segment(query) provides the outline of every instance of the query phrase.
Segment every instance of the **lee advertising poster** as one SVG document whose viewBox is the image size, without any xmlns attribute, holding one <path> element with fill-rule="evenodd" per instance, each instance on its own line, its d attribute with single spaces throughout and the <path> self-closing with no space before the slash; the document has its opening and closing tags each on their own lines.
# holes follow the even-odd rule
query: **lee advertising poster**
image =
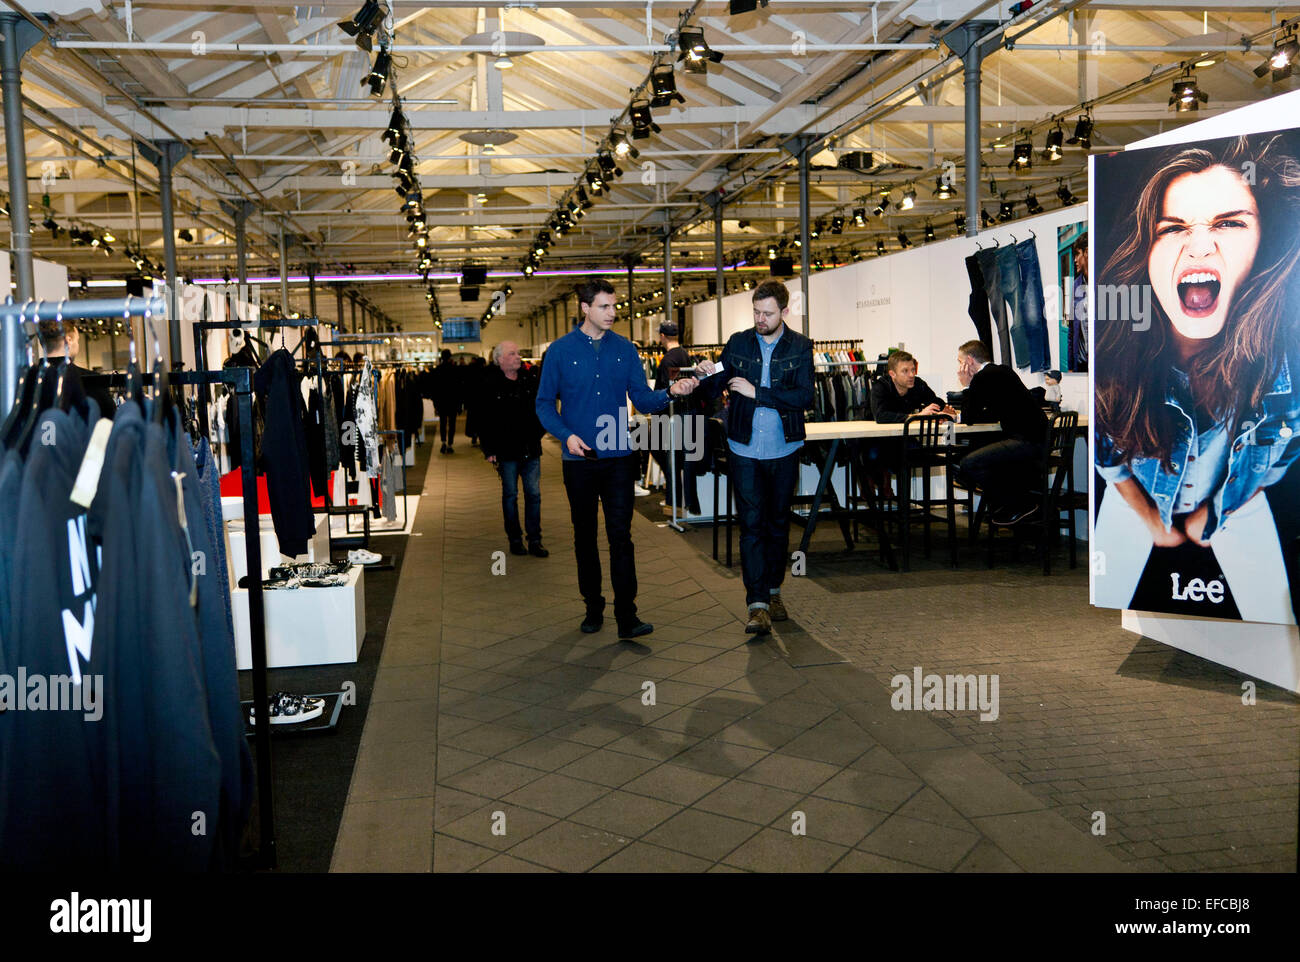
<svg viewBox="0 0 1300 962">
<path fill-rule="evenodd" d="M 1300 234 L 1300 131 L 1290 130 L 1136 150 L 1096 158 L 1092 199 L 1092 327 L 1094 495 L 1093 600 L 1097 606 L 1274 623 L 1295 623 L 1300 519 Z"/>
</svg>

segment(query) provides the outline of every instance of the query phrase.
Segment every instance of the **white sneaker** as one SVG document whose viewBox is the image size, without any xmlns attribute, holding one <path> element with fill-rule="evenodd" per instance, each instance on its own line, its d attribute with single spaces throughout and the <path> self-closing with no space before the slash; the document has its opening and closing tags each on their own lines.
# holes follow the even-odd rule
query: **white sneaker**
<svg viewBox="0 0 1300 962">
<path fill-rule="evenodd" d="M 634 496 L 639 497 L 647 496 L 651 493 L 649 489 L 646 488 L 639 483 L 635 483 L 633 488 Z"/>
<path fill-rule="evenodd" d="M 363 549 L 357 549 L 348 552 L 348 561 L 353 564 L 365 565 L 379 563 L 382 559 L 382 555 Z"/>
</svg>

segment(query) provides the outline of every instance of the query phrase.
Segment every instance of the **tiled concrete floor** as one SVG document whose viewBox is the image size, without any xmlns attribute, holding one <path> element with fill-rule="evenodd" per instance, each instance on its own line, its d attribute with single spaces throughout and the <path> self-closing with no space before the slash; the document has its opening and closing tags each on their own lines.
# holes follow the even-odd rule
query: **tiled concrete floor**
<svg viewBox="0 0 1300 962">
<path fill-rule="evenodd" d="M 1040 785 L 1061 788 L 1078 777 L 1067 740 L 1048 738 L 1010 766 L 970 716 L 897 711 L 889 703 L 892 667 L 917 664 L 928 670 L 1007 671 L 996 652 L 999 637 L 1017 667 L 1036 663 L 1020 643 L 1032 618 L 1017 601 L 1015 586 L 999 607 L 982 601 L 981 617 L 993 620 L 958 631 L 954 592 L 979 592 L 989 576 L 982 568 L 934 577 L 923 572 L 864 579 L 861 591 L 848 591 L 834 577 L 793 579 L 788 591 L 793 620 L 758 642 L 743 634 L 744 597 L 736 571 L 725 571 L 698 550 L 700 532 L 685 537 L 636 515 L 634 522 L 641 616 L 656 626 L 643 644 L 615 640 L 612 623 L 595 636 L 577 631 L 584 610 L 577 591 L 558 449 L 549 441 L 543 464 L 543 527 L 550 559 L 504 555 L 506 574 L 493 575 L 493 552 L 505 550 L 494 471 L 468 445 L 432 462 L 408 552 L 333 861 L 334 871 L 1119 871 L 1180 866 L 1140 861 L 1122 847 L 1135 837 L 1094 836 L 1082 809 L 1123 807 L 1124 795 L 1111 792 L 1104 806 L 1084 798 L 1068 805 Z M 1045 648 L 1045 656 L 1106 692 L 1114 682 L 1114 669 L 1091 654 L 1074 661 L 1061 637 Z M 1029 719 L 1067 735 L 1095 706 L 1083 703 L 1073 715 L 1035 711 L 1022 690 L 1011 699 L 1012 726 Z M 1278 739 L 1295 726 L 1294 702 L 1267 718 Z M 1063 595 L 1081 591 L 1078 576 L 1048 579 Z M 1267 845 L 1286 845 L 1283 804 Z M 963 646 L 984 646 L 985 661 L 952 657 Z M 1059 767 L 1061 785 L 1024 774 Z M 1295 844 L 1294 766 L 1291 768 L 1290 844 Z M 1164 719 L 1170 732 L 1186 728 L 1177 715 Z M 927 619 L 954 629 L 916 631 Z"/>
</svg>

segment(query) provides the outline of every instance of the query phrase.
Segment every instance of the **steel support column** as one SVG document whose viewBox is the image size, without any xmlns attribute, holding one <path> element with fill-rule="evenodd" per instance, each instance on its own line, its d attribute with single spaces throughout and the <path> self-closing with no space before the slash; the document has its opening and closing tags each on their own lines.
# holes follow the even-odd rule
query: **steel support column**
<svg viewBox="0 0 1300 962">
<path fill-rule="evenodd" d="M 805 336 L 810 336 L 810 281 L 811 263 L 809 162 L 812 138 L 802 138 L 799 150 L 799 182 L 800 188 L 799 211 L 801 259 L 801 310 L 802 332 Z"/>
<path fill-rule="evenodd" d="M 979 198 L 981 167 L 980 135 L 981 115 L 981 63 L 987 52 L 979 41 L 998 25 L 988 21 L 972 21 L 953 31 L 946 41 L 951 50 L 962 59 L 964 70 L 964 115 L 966 236 L 978 235 L 981 223 Z"/>
<path fill-rule="evenodd" d="M 181 341 L 178 290 L 179 282 L 176 259 L 174 218 L 173 175 L 175 166 L 189 151 L 189 147 L 180 141 L 164 140 L 141 146 L 144 157 L 157 168 L 159 179 L 159 201 L 161 212 L 167 286 L 169 355 L 174 367 L 180 362 Z"/>
<path fill-rule="evenodd" d="M 716 275 L 716 316 L 717 330 L 716 343 L 723 343 L 723 307 L 722 303 L 725 292 L 725 281 L 723 245 L 723 219 L 724 205 L 721 197 L 717 197 L 714 206 L 714 251 Z"/>
</svg>

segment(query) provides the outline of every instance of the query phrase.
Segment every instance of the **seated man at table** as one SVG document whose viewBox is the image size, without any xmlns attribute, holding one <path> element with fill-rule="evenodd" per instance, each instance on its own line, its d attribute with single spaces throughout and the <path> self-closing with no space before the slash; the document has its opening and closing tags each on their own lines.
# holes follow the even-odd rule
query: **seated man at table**
<svg viewBox="0 0 1300 962">
<path fill-rule="evenodd" d="M 895 351 L 889 355 L 887 376 L 879 378 L 873 383 L 871 390 L 871 407 L 875 421 L 885 423 L 901 423 L 914 414 L 933 414 L 944 413 L 944 405 L 924 381 L 917 376 L 917 362 L 913 355 L 905 351 Z"/>
<path fill-rule="evenodd" d="M 1047 432 L 1047 421 L 1040 405 L 1014 370 L 1006 365 L 992 364 L 989 348 L 979 340 L 971 340 L 958 348 L 958 379 L 965 389 L 959 420 L 965 424 L 997 422 L 1002 426 L 1003 439 L 979 448 L 963 458 L 958 467 L 959 474 L 967 484 L 978 485 L 987 501 L 994 524 L 1014 524 L 1029 519 L 1040 509 L 1030 493 L 1037 479 Z"/>
</svg>

